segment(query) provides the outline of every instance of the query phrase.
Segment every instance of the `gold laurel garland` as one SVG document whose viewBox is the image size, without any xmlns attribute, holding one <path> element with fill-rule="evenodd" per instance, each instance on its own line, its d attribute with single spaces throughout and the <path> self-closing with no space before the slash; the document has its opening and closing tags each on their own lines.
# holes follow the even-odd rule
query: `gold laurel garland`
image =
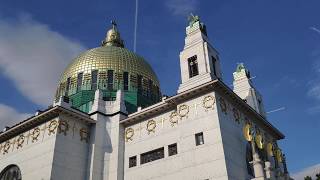
<svg viewBox="0 0 320 180">
<path fill-rule="evenodd" d="M 189 112 L 189 106 L 184 104 L 182 106 L 181 104 L 178 108 L 178 113 L 181 118 L 183 117 L 187 117 L 187 116 Z"/>
<path fill-rule="evenodd" d="M 235 119 L 235 120 L 239 125 L 240 123 L 240 114 L 239 110 L 238 110 L 235 108 L 233 108 L 233 115 Z"/>
<path fill-rule="evenodd" d="M 3 154 L 9 153 L 8 152 L 11 146 L 11 143 L 9 139 L 8 142 L 7 140 L 3 147 Z"/>
<path fill-rule="evenodd" d="M 220 107 L 223 113 L 224 112 L 226 115 L 227 113 L 227 105 L 225 101 L 222 97 L 219 98 L 220 106 Z"/>
</svg>

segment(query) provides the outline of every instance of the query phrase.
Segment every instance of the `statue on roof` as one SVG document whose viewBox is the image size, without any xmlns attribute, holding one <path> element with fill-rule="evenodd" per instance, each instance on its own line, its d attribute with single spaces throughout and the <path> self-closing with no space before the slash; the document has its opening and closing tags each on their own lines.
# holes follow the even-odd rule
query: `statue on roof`
<svg viewBox="0 0 320 180">
<path fill-rule="evenodd" d="M 192 27 L 195 22 L 200 21 L 200 19 L 198 15 L 193 15 L 193 14 L 192 12 L 188 18 L 190 28 L 191 27 Z"/>
</svg>

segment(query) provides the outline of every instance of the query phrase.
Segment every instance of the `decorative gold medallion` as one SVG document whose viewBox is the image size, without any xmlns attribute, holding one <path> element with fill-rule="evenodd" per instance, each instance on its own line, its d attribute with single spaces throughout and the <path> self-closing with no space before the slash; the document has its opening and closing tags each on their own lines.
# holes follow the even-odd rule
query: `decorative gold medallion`
<svg viewBox="0 0 320 180">
<path fill-rule="evenodd" d="M 8 152 L 11 146 L 10 140 L 6 141 L 6 142 L 3 147 L 3 154 L 9 153 Z"/>
<path fill-rule="evenodd" d="M 227 113 L 227 105 L 225 101 L 222 97 L 219 98 L 220 106 L 220 107 L 223 113 L 224 112 L 226 115 Z"/>
<path fill-rule="evenodd" d="M 149 120 L 147 123 L 147 130 L 149 135 L 152 131 L 154 134 L 156 126 L 156 121 L 154 120 Z"/>
<path fill-rule="evenodd" d="M 205 111 L 208 111 L 210 109 L 214 109 L 215 99 L 213 96 L 209 95 L 209 96 L 204 97 L 202 104 L 205 109 Z"/>
<path fill-rule="evenodd" d="M 67 135 L 67 131 L 69 130 L 69 125 L 67 121 L 62 120 L 59 122 L 58 131 L 60 133 L 64 133 L 62 134 Z"/>
<path fill-rule="evenodd" d="M 267 143 L 266 149 L 269 156 L 274 156 L 274 147 L 273 143 L 269 142 L 270 143 Z"/>
<path fill-rule="evenodd" d="M 81 141 L 85 140 L 88 144 L 89 138 L 89 133 L 87 129 L 85 128 L 81 128 L 79 132 L 80 136 L 80 141 Z"/>
<path fill-rule="evenodd" d="M 127 128 L 125 132 L 125 138 L 127 143 L 129 140 L 132 141 L 132 137 L 134 136 L 134 129 L 132 128 Z"/>
<path fill-rule="evenodd" d="M 240 124 L 240 114 L 239 110 L 238 110 L 235 108 L 233 108 L 233 117 L 234 117 L 236 122 L 239 124 Z"/>
<path fill-rule="evenodd" d="M 248 141 L 252 141 L 253 138 L 252 133 L 253 130 L 251 124 L 247 123 L 246 123 L 243 128 L 243 134 L 246 140 Z"/>
<path fill-rule="evenodd" d="M 178 113 L 181 118 L 184 117 L 186 117 L 188 115 L 189 111 L 189 106 L 184 104 L 182 106 L 181 104 L 178 108 Z"/>
<path fill-rule="evenodd" d="M 173 111 L 170 115 L 169 121 L 170 121 L 172 127 L 176 124 L 178 124 L 179 117 L 177 112 L 175 111 Z"/>
<path fill-rule="evenodd" d="M 255 143 L 256 141 L 257 146 L 259 149 L 263 149 L 264 147 L 264 139 L 261 133 L 258 131 L 256 134 L 255 139 Z"/>
<path fill-rule="evenodd" d="M 32 139 L 32 143 L 33 142 L 37 141 L 40 134 L 40 129 L 41 128 L 37 127 L 32 131 L 31 135 Z"/>
<path fill-rule="evenodd" d="M 54 134 L 56 129 L 57 129 L 58 125 L 58 122 L 56 120 L 52 120 L 49 124 L 48 129 L 49 133 L 48 131 L 48 135 Z"/>
<path fill-rule="evenodd" d="M 17 140 L 17 148 L 16 146 L 17 149 L 22 148 L 23 144 L 25 140 L 25 136 L 23 134 L 19 135 L 19 136 Z"/>
</svg>

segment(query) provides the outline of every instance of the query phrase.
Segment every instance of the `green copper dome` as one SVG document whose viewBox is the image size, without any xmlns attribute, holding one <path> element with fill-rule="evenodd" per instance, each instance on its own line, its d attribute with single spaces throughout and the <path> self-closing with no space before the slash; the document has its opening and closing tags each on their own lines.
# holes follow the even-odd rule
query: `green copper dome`
<svg viewBox="0 0 320 180">
<path fill-rule="evenodd" d="M 72 62 L 65 70 L 60 79 L 58 88 L 56 94 L 56 100 L 61 96 L 69 97 L 73 106 L 85 112 L 89 112 L 94 98 L 94 93 L 97 88 L 103 91 L 105 100 L 110 100 L 114 99 L 117 90 L 122 89 L 125 94 L 125 101 L 127 109 L 130 113 L 136 111 L 137 107 L 145 107 L 159 101 L 161 96 L 159 82 L 157 77 L 149 64 L 140 56 L 124 48 L 123 42 L 120 37 L 120 33 L 117 31 L 115 23 L 113 23 L 113 27 L 107 33 L 106 39 L 102 43 L 103 46 L 91 49 L 81 54 L 76 58 Z"/>
</svg>

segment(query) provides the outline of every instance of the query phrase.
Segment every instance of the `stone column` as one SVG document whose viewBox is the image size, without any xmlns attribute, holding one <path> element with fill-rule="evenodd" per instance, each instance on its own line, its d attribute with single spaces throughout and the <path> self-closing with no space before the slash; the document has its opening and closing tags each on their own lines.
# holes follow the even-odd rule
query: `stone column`
<svg viewBox="0 0 320 180">
<path fill-rule="evenodd" d="M 259 155 L 256 150 L 254 139 L 252 139 L 251 143 L 252 149 L 253 161 L 252 161 L 254 172 L 254 176 L 255 176 L 254 180 L 265 180 L 265 176 L 263 167 L 262 162 L 259 156 Z"/>
</svg>

